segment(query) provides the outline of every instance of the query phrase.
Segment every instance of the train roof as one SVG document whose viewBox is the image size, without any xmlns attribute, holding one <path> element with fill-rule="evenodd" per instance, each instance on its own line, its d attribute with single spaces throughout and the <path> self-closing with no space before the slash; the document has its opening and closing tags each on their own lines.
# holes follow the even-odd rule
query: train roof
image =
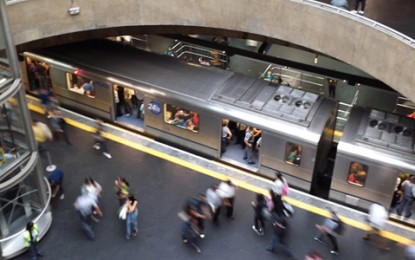
<svg viewBox="0 0 415 260">
<path fill-rule="evenodd" d="M 398 158 L 402 161 L 406 161 L 412 165 L 415 158 L 415 145 L 414 140 L 415 124 L 415 120 L 391 113 L 374 109 L 359 107 L 354 107 L 351 113 L 339 144 L 339 149 L 346 147 L 353 147 L 354 152 L 358 148 L 366 149 L 367 154 L 361 156 L 374 156 L 374 153 L 378 152 L 385 156 Z M 377 158 L 381 161 L 385 161 L 385 158 Z"/>
<path fill-rule="evenodd" d="M 115 42 L 107 40 L 93 40 L 83 42 L 51 47 L 35 51 L 39 55 L 48 57 L 49 62 L 65 63 L 89 70 L 125 81 L 144 84 L 160 90 L 164 90 L 208 102 L 217 102 L 234 107 L 239 107 L 251 112 L 261 114 L 267 117 L 271 117 L 306 127 L 311 127 L 318 109 L 323 102 L 328 100 L 323 96 L 282 85 L 270 84 L 266 81 L 224 70 L 187 63 L 167 56 L 154 54 Z M 323 119 L 318 125 L 324 124 L 327 119 Z"/>
</svg>

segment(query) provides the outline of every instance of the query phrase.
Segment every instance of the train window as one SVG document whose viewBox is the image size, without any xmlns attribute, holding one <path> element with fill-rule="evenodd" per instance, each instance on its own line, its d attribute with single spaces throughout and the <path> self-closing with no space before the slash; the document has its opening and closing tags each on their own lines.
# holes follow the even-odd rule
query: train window
<svg viewBox="0 0 415 260">
<path fill-rule="evenodd" d="M 197 112 L 194 112 L 183 108 L 178 106 L 174 106 L 169 104 L 164 104 L 164 122 L 175 126 L 184 129 L 197 133 L 199 130 L 199 117 Z"/>
<path fill-rule="evenodd" d="M 66 73 L 66 78 L 68 90 L 84 95 L 85 95 L 91 98 L 95 98 L 95 90 L 94 81 L 88 78 L 70 73 Z"/>
<path fill-rule="evenodd" d="M 366 179 L 368 170 L 368 166 L 364 164 L 357 162 L 351 162 L 349 169 L 348 177 L 347 182 L 348 180 L 348 183 L 358 186 L 363 187 L 365 184 Z"/>
<path fill-rule="evenodd" d="M 301 162 L 302 152 L 302 146 L 300 145 L 288 142 L 286 146 L 285 161 L 286 163 L 297 166 L 300 166 Z"/>
</svg>

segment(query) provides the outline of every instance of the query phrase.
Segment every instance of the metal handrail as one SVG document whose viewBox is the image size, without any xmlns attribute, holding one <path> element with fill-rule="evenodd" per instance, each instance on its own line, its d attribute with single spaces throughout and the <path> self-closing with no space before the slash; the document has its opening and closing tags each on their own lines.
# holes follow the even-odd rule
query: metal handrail
<svg viewBox="0 0 415 260">
<path fill-rule="evenodd" d="M 34 223 L 38 222 L 41 217 L 45 214 L 46 210 L 48 210 L 51 199 L 52 194 L 50 185 L 46 177 L 44 177 L 44 180 L 46 184 L 48 196 L 47 201 L 44 208 L 41 212 L 33 221 L 33 223 Z M 25 233 L 26 228 L 25 228 L 21 230 L 12 235 L 2 239 L 0 239 L 0 243 L 3 243 L 16 237 L 21 235 L 24 231 Z"/>
<path fill-rule="evenodd" d="M 212 51 L 216 51 L 219 55 L 220 56 L 219 60 L 227 64 L 226 55 L 227 54 L 223 51 L 218 50 L 214 49 L 210 49 L 202 48 L 198 46 L 187 44 L 183 44 L 183 42 L 179 42 L 173 46 L 172 49 L 176 52 L 178 57 L 180 58 L 183 54 L 183 53 L 192 54 L 198 56 L 207 58 L 211 59 L 214 57 L 200 53 L 195 53 L 197 52 L 182 50 L 185 48 L 194 49 L 203 52 L 211 54 Z"/>
<path fill-rule="evenodd" d="M 412 38 L 385 25 L 363 16 L 354 14 L 349 11 L 327 4 L 312 0 L 291 0 L 289 1 L 300 3 L 318 8 L 323 9 L 326 11 L 334 12 L 347 17 L 351 19 L 356 20 L 373 28 L 383 32 L 387 34 L 413 48 L 415 48 L 415 40 Z"/>
</svg>

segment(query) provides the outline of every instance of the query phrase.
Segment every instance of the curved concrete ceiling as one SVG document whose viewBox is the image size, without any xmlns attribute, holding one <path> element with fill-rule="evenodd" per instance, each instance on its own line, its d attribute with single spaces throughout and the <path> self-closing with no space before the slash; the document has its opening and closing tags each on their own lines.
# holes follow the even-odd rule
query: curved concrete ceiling
<svg viewBox="0 0 415 260">
<path fill-rule="evenodd" d="M 326 54 L 350 64 L 372 75 L 415 102 L 415 92 L 411 91 L 414 84 L 415 54 L 414 43 L 408 44 L 377 29 L 350 16 L 337 13 L 328 9 L 314 7 L 301 0 L 271 0 L 262 5 L 254 0 L 212 0 L 206 1 L 172 0 L 121 0 L 113 1 L 91 0 L 75 0 L 73 6 L 80 6 L 80 14 L 73 16 L 69 15 L 68 10 L 71 6 L 71 1 L 61 1 L 58 5 L 55 0 L 30 0 L 7 6 L 11 31 L 16 45 L 22 44 L 46 38 L 65 35 L 65 41 L 71 41 L 71 34 L 87 30 L 83 37 L 95 37 L 100 34 L 90 32 L 99 32 L 105 29 L 113 30 L 114 35 L 120 32 L 117 28 L 137 28 L 137 26 L 162 27 L 167 26 L 172 33 L 186 33 L 181 30 L 176 32 L 174 27 L 180 28 L 214 28 L 263 36 L 286 41 Z M 188 33 L 195 33 L 190 29 Z M 108 30 L 103 34 L 109 34 Z"/>
</svg>

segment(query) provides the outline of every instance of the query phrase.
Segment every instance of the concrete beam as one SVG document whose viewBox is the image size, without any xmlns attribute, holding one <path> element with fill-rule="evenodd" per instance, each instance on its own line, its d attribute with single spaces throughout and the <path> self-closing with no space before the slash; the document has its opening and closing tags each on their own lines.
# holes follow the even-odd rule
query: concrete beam
<svg viewBox="0 0 415 260">
<path fill-rule="evenodd" d="M 195 28 L 213 28 L 252 35 L 258 35 L 290 42 L 328 55 L 350 64 L 377 78 L 415 102 L 415 92 L 411 90 L 415 84 L 415 57 L 414 44 L 410 45 L 377 29 L 373 29 L 373 24 L 364 23 L 352 17 L 310 5 L 307 1 L 281 0 L 269 0 L 265 5 L 253 0 L 212 0 L 208 1 L 170 0 L 121 0 L 115 1 L 89 0 L 75 0 L 73 6 L 80 6 L 80 14 L 73 16 L 69 15 L 68 10 L 71 6 L 71 1 L 62 1 L 58 4 L 53 0 L 28 1 L 8 5 L 9 20 L 14 41 L 17 45 L 44 39 L 52 39 L 57 36 L 61 38 L 60 42 L 71 41 L 71 35 L 81 31 L 86 31 L 81 38 L 96 37 L 94 33 L 99 31 L 101 35 L 120 32 L 124 30 L 145 27 L 164 28 L 171 33 L 196 33 Z"/>
</svg>

